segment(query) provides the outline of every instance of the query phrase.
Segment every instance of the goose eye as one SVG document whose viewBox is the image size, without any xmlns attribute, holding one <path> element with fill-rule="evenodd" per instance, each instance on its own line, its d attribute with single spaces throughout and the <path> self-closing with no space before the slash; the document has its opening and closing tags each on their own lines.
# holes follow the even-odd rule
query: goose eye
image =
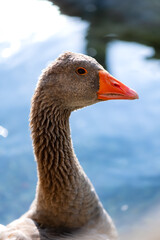
<svg viewBox="0 0 160 240">
<path fill-rule="evenodd" d="M 81 67 L 80 67 L 76 69 L 76 73 L 80 75 L 84 75 L 87 74 L 87 70 L 85 68 Z"/>
</svg>

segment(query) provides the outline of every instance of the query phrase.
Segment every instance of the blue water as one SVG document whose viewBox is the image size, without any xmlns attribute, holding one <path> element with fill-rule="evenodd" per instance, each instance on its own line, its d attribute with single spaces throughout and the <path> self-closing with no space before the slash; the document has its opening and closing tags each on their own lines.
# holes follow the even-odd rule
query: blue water
<svg viewBox="0 0 160 240">
<path fill-rule="evenodd" d="M 73 113 L 70 120 L 73 140 L 75 151 L 82 165 L 95 187 L 105 207 L 112 216 L 119 227 L 124 227 L 129 221 L 133 222 L 160 201 L 160 120 L 160 61 L 151 58 L 154 53 L 154 49 L 134 42 L 127 42 L 116 40 L 106 45 L 106 62 L 110 73 L 123 82 L 134 89 L 139 93 L 140 99 L 135 101 L 110 101 L 97 104 Z M 62 52 L 67 50 L 84 53 L 86 44 L 85 35 L 89 24 L 77 18 L 66 17 L 59 14 L 58 9 L 47 3 L 37 9 L 37 16 L 40 15 L 41 7 L 46 9 L 46 13 L 51 20 L 53 16 L 52 11 L 60 23 L 57 30 L 57 21 L 47 21 L 47 28 L 37 30 L 36 20 L 32 19 L 33 28 L 31 32 L 26 28 L 27 36 L 19 34 L 20 29 L 14 29 L 16 33 L 13 40 L 7 39 L 7 33 L 0 41 L 0 124 L 4 131 L 0 127 L 0 223 L 6 224 L 18 217 L 26 211 L 34 198 L 36 183 L 36 165 L 32 151 L 32 145 L 29 128 L 29 122 L 30 100 L 42 69 Z M 34 0 L 35 7 L 42 3 Z M 26 4 L 30 8 L 31 1 Z M 20 17 L 23 23 L 23 13 Z"/>
</svg>

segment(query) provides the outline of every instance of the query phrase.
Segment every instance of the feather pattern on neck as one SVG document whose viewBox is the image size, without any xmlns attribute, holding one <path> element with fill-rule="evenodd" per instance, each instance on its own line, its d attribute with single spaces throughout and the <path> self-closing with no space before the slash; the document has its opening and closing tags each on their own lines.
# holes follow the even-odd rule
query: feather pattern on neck
<svg viewBox="0 0 160 240">
<path fill-rule="evenodd" d="M 36 221 L 41 223 L 42 218 L 46 223 L 45 215 L 49 224 L 55 226 L 62 226 L 75 228 L 79 228 L 98 217 L 100 215 L 101 207 L 97 196 L 91 184 L 80 165 L 74 153 L 71 141 L 69 125 L 69 121 L 70 111 L 62 108 L 57 102 L 51 104 L 43 93 L 43 90 L 42 93 L 37 92 L 33 97 L 31 115 L 31 126 L 34 150 L 38 166 L 38 183 L 36 201 Z"/>
</svg>

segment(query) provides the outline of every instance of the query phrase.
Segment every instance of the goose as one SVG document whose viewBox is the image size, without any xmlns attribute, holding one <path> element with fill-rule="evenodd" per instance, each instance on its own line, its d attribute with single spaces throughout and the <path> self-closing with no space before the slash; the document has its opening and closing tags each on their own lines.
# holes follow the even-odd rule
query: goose
<svg viewBox="0 0 160 240">
<path fill-rule="evenodd" d="M 79 53 L 66 52 L 61 55 L 42 72 L 36 87 L 32 100 L 30 117 L 31 137 L 32 135 L 34 153 L 37 164 L 38 180 L 35 198 L 29 210 L 23 216 L 6 226 L 0 225 L 0 239 L 4 240 L 8 239 L 15 240 L 58 240 L 62 239 L 71 240 L 114 240 L 118 239 L 116 228 L 111 218 L 104 208 L 98 197 L 94 188 L 84 172 L 74 152 L 70 133 L 69 120 L 71 112 L 76 110 L 102 101 L 114 99 L 138 99 L 137 93 L 120 82 L 111 75 L 93 58 Z"/>
</svg>

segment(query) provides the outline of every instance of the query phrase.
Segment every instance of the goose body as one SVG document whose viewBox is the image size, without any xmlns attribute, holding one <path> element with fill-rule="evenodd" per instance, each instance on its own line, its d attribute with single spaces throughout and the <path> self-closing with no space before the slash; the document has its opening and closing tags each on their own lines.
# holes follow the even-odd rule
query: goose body
<svg viewBox="0 0 160 240">
<path fill-rule="evenodd" d="M 115 227 L 110 217 L 103 207 L 91 183 L 84 172 L 77 159 L 74 152 L 70 135 L 69 120 L 71 112 L 80 108 L 102 101 L 112 99 L 134 99 L 139 97 L 136 93 L 114 78 L 94 59 L 85 55 L 76 53 L 66 52 L 53 62 L 48 68 L 44 70 L 38 82 L 32 101 L 30 120 L 34 152 L 37 163 L 38 177 L 37 189 L 35 198 L 28 212 L 21 217 L 5 227 L 0 225 L 0 240 L 12 239 L 23 240 L 58 240 L 63 239 L 70 240 L 74 239 L 79 240 L 117 240 L 117 233 Z"/>
</svg>

